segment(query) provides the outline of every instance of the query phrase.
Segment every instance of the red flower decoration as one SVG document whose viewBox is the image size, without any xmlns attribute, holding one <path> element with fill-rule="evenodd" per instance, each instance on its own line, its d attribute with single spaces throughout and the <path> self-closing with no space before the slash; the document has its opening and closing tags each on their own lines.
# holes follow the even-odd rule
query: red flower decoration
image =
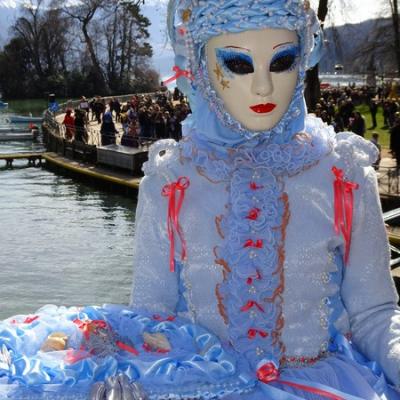
<svg viewBox="0 0 400 400">
<path fill-rule="evenodd" d="M 246 282 L 248 285 L 252 285 L 254 281 L 254 279 L 259 280 L 263 279 L 262 278 L 262 277 L 259 271 L 257 269 L 257 274 L 254 276 L 250 276 L 249 279 L 248 277 Z"/>
<path fill-rule="evenodd" d="M 260 186 L 255 183 L 256 182 L 251 182 L 250 185 L 250 189 L 253 190 L 258 190 L 263 188 L 263 186 Z"/>
</svg>

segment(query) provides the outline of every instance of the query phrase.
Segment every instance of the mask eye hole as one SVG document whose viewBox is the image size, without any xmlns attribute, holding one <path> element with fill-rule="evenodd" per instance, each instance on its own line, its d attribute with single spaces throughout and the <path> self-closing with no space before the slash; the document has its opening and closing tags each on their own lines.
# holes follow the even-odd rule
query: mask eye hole
<svg viewBox="0 0 400 400">
<path fill-rule="evenodd" d="M 270 67 L 270 72 L 280 73 L 281 72 L 291 71 L 296 67 L 297 63 L 298 55 L 297 50 L 293 49 L 294 50 L 284 51 L 276 55 L 271 62 Z"/>
<path fill-rule="evenodd" d="M 241 53 L 223 50 L 219 49 L 217 52 L 217 57 L 220 63 L 226 69 L 232 73 L 239 75 L 244 75 L 249 74 L 254 72 L 254 68 L 252 59 L 249 55 Z"/>
</svg>

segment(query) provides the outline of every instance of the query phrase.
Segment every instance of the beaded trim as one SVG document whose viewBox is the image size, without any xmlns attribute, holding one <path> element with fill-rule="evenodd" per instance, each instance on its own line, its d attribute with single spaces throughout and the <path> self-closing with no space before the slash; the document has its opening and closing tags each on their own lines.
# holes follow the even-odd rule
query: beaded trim
<svg viewBox="0 0 400 400">
<path fill-rule="evenodd" d="M 289 356 L 285 356 L 281 358 L 280 367 L 280 369 L 291 368 L 301 368 L 313 365 L 317 363 L 317 362 L 325 359 L 333 355 L 334 353 L 327 351 L 323 352 L 320 352 L 317 356 L 313 357 L 303 357 L 293 356 L 295 357 Z"/>
</svg>

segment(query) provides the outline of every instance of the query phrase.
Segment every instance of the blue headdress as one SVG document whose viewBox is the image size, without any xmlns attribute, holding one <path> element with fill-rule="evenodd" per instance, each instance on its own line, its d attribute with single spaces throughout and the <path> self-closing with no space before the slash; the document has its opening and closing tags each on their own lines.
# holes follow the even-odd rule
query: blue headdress
<svg viewBox="0 0 400 400">
<path fill-rule="evenodd" d="M 175 60 L 179 89 L 188 96 L 194 115 L 188 120 L 184 129 L 185 135 L 198 136 L 198 140 L 221 146 L 233 147 L 250 142 L 254 145 L 261 141 L 272 141 L 276 143 L 287 143 L 295 134 L 303 129 L 306 110 L 303 96 L 305 71 L 313 66 L 319 61 L 322 45 L 322 36 L 319 23 L 307 0 L 170 0 L 168 14 L 168 25 L 169 33 L 175 53 Z M 298 82 L 292 101 L 286 114 L 274 128 L 265 132 L 251 132 L 246 129 L 225 110 L 223 102 L 212 88 L 208 74 L 204 48 L 208 40 L 223 33 L 234 33 L 265 28 L 279 28 L 297 31 L 301 49 L 301 58 Z"/>
</svg>

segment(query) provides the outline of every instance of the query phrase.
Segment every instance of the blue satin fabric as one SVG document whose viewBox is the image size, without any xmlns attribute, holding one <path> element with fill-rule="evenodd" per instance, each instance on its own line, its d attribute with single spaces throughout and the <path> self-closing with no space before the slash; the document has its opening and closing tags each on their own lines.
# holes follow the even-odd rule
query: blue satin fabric
<svg viewBox="0 0 400 400">
<path fill-rule="evenodd" d="M 67 309 L 48 306 L 38 311 L 39 318 L 31 324 L 24 324 L 25 316 L 15 317 L 0 323 L 0 346 L 5 345 L 11 354 L 12 362 L 9 367 L 6 362 L 0 363 L 0 399 L 8 397 L 21 399 L 29 395 L 31 400 L 46 393 L 51 397 L 52 392 L 59 399 L 61 394 L 69 393 L 77 398 L 88 396 L 88 390 L 93 383 L 124 372 L 133 381 L 139 381 L 153 399 L 159 394 L 171 393 L 175 396 L 189 397 L 199 392 L 199 384 L 203 387 L 204 393 L 203 399 L 212 398 L 236 391 L 240 392 L 255 386 L 256 382 L 249 372 L 246 365 L 237 359 L 234 354 L 224 348 L 218 338 L 200 327 L 183 320 L 165 321 L 166 316 L 157 317 L 144 313 L 137 313 L 122 306 L 107 305 L 101 308 L 93 307 Z M 72 364 L 66 362 L 67 351 L 44 353 L 38 350 L 51 332 L 64 332 L 70 337 L 68 348 L 80 349 L 82 333 L 72 320 L 105 320 L 112 328 L 114 340 L 119 340 L 139 351 L 139 356 L 135 356 L 130 353 L 111 346 L 108 354 L 90 357 Z M 143 348 L 142 332 L 166 334 L 173 350 L 166 354 L 148 353 Z"/>
<path fill-rule="evenodd" d="M 256 382 L 255 375 L 243 357 L 239 357 L 220 342 L 218 338 L 201 327 L 180 319 L 166 321 L 166 316 L 155 317 L 144 312 L 138 313 L 123 306 L 108 305 L 103 307 L 63 308 L 48 305 L 37 312 L 39 318 L 30 324 L 24 324 L 25 316 L 17 316 L 0 323 L 0 349 L 4 344 L 10 352 L 12 361 L 9 366 L 5 360 L 0 361 L 0 398 L 27 399 L 86 399 L 93 383 L 121 373 L 126 374 L 131 381 L 139 381 L 153 400 L 168 393 L 171 399 L 197 397 L 204 399 L 223 398 L 251 399 L 298 400 L 320 400 L 321 397 L 276 383 L 266 385 Z M 338 335 L 332 345 L 336 354 L 310 367 L 282 370 L 281 379 L 335 393 L 347 400 L 400 400 L 400 395 L 389 386 L 382 371 L 377 364 L 367 360 L 342 336 Z M 73 364 L 66 363 L 66 351 L 44 353 L 39 351 L 42 344 L 51 332 L 65 332 L 69 337 L 69 348 L 80 349 L 82 333 L 72 321 L 76 319 L 104 320 L 113 328 L 113 337 L 138 350 L 139 356 L 111 347 L 109 353 L 84 359 Z M 144 351 L 142 335 L 143 331 L 151 333 L 164 333 L 169 339 L 172 349 L 168 354 L 149 353 Z"/>
</svg>

